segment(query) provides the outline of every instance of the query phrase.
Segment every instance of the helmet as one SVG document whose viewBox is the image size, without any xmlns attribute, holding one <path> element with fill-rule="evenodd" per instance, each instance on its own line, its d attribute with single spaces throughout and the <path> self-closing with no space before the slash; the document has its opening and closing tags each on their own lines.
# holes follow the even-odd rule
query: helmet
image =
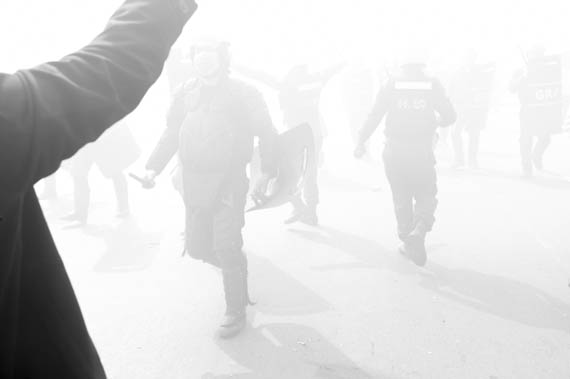
<svg viewBox="0 0 570 379">
<path fill-rule="evenodd" d="M 429 51 L 426 44 L 413 41 L 403 48 L 399 56 L 399 61 L 400 65 L 426 65 L 429 60 Z"/>
<path fill-rule="evenodd" d="M 198 38 L 191 42 L 189 56 L 192 60 L 198 51 L 203 50 L 210 50 L 217 51 L 221 59 L 228 67 L 230 62 L 230 53 L 229 51 L 230 43 L 227 41 L 213 37 L 202 37 Z"/>
<path fill-rule="evenodd" d="M 214 38 L 209 38 L 203 37 L 198 39 L 197 39 L 191 43 L 189 53 L 189 59 L 194 66 L 198 74 L 205 71 L 212 70 L 216 73 L 222 72 L 227 74 L 229 72 L 230 62 L 230 53 L 229 48 L 230 44 L 226 41 L 221 40 Z M 202 55 L 201 53 L 212 53 L 213 51 L 216 55 L 206 54 Z"/>
</svg>

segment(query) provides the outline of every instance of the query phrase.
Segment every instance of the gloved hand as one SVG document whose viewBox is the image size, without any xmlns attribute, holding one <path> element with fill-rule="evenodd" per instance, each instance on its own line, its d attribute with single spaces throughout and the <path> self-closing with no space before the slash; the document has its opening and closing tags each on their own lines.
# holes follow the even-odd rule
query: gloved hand
<svg viewBox="0 0 570 379">
<path fill-rule="evenodd" d="M 155 185 L 155 178 L 156 178 L 158 174 L 156 171 L 152 170 L 147 170 L 144 177 L 143 178 L 144 183 L 143 184 L 143 188 L 148 189 L 153 188 Z"/>
<path fill-rule="evenodd" d="M 353 154 L 356 159 L 360 159 L 364 156 L 366 152 L 366 148 L 364 144 L 359 143 L 355 148 L 354 152 Z"/>
<path fill-rule="evenodd" d="M 129 174 L 129 176 L 137 181 L 141 184 L 144 189 L 152 189 L 155 185 L 155 179 L 158 174 L 156 171 L 152 170 L 147 170 L 144 176 L 140 177 L 132 173 Z"/>
</svg>

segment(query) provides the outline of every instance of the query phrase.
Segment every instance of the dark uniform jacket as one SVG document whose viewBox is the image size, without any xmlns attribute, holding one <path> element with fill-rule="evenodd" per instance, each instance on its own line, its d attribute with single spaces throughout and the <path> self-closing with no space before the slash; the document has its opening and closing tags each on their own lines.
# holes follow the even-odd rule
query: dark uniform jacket
<svg viewBox="0 0 570 379">
<path fill-rule="evenodd" d="M 366 141 L 376 129 L 386 115 L 386 122 L 385 133 L 387 142 L 406 145 L 431 145 L 437 126 L 444 127 L 449 126 L 456 121 L 456 113 L 453 106 L 446 95 L 443 87 L 437 79 L 430 77 L 419 67 L 405 67 L 399 76 L 390 79 L 379 91 L 374 107 L 361 131 L 361 140 Z"/>
<path fill-rule="evenodd" d="M 231 177 L 241 180 L 246 174 L 246 166 L 250 161 L 253 153 L 254 137 L 258 137 L 263 172 L 274 174 L 274 146 L 277 135 L 263 97 L 256 89 L 240 81 L 226 77 L 216 87 L 202 86 L 199 81 L 193 80 L 187 83 L 178 90 L 171 105 L 167 119 L 167 126 L 159 142 L 148 161 L 147 168 L 160 173 L 177 151 L 183 168 L 185 199 L 187 205 L 208 205 L 199 203 L 206 195 L 215 195 L 217 190 L 216 185 L 224 185 L 218 180 L 225 180 Z"/>
<path fill-rule="evenodd" d="M 112 17 L 104 32 L 85 48 L 56 62 L 48 63 L 10 75 L 0 74 L 0 355 L 0 378 L 104 378 L 105 374 L 85 326 L 80 309 L 33 189 L 34 183 L 55 171 L 63 160 L 70 157 L 85 144 L 95 140 L 108 128 L 134 109 L 160 73 L 169 50 L 196 6 L 193 1 L 155 0 L 127 0 Z"/>
<path fill-rule="evenodd" d="M 232 78 L 225 77 L 215 86 L 203 86 L 199 80 L 192 80 L 179 89 L 171 105 L 167 120 L 167 127 L 147 164 L 147 169 L 160 173 L 177 152 L 181 163 L 184 201 L 186 213 L 185 250 L 191 257 L 225 268 L 236 264 L 235 257 L 242 257 L 241 249 L 243 242 L 241 231 L 245 223 L 244 211 L 248 189 L 246 168 L 253 154 L 254 137 L 258 137 L 262 171 L 271 175 L 274 171 L 274 149 L 277 133 L 274 128 L 266 105 L 260 93 L 252 87 Z"/>
<path fill-rule="evenodd" d="M 526 70 L 518 70 L 514 75 L 509 85 L 511 92 L 518 94 L 521 106 L 520 113 L 521 129 L 526 133 L 537 135 L 549 134 L 560 131 L 563 123 L 562 80 L 562 73 L 560 56 L 550 56 L 529 61 Z"/>
</svg>

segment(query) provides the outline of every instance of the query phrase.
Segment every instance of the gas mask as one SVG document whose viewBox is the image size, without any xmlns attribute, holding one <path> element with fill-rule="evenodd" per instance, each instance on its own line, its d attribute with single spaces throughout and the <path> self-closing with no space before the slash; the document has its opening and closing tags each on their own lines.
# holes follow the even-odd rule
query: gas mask
<svg viewBox="0 0 570 379">
<path fill-rule="evenodd" d="M 195 54 L 193 60 L 193 66 L 196 73 L 199 77 L 203 79 L 210 80 L 216 79 L 221 71 L 221 64 L 220 57 L 218 51 L 211 49 L 199 49 Z"/>
</svg>

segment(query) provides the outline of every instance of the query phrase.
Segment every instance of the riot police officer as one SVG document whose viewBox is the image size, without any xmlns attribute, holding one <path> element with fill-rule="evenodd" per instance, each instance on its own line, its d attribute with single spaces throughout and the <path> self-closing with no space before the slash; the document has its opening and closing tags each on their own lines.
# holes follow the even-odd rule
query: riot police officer
<svg viewBox="0 0 570 379">
<path fill-rule="evenodd" d="M 323 90 L 329 81 L 344 67 L 344 63 L 331 66 L 319 72 L 310 72 L 307 64 L 296 65 L 290 69 L 282 80 L 277 79 L 266 73 L 238 65 L 239 72 L 248 77 L 266 84 L 277 92 L 285 126 L 289 130 L 303 124 L 307 124 L 311 127 L 313 134 L 313 145 L 310 151 L 301 191 L 290 199 L 293 209 L 292 213 L 285 221 L 286 225 L 299 221 L 309 225 L 315 226 L 319 224 L 317 209 L 320 199 L 318 180 L 318 174 L 323 144 L 326 134 L 326 129 L 320 109 L 320 101 Z"/>
<path fill-rule="evenodd" d="M 403 244 L 399 251 L 421 267 L 426 263 L 425 236 L 431 230 L 435 220 L 434 215 L 437 204 L 437 187 L 433 143 L 437 127 L 448 127 L 456 121 L 456 113 L 439 80 L 426 74 L 424 60 L 420 54 L 415 53 L 409 57 L 401 67 L 399 74 L 389 79 L 379 92 L 373 109 L 362 128 L 354 155 L 359 159 L 365 152 L 364 145 L 386 115 L 385 137 L 386 141 L 383 156 L 386 175 L 391 187 L 398 228 L 398 234 Z"/>
<path fill-rule="evenodd" d="M 151 181 L 162 171 L 173 156 L 178 152 L 182 172 L 183 194 L 186 212 L 186 225 L 185 230 L 186 252 L 192 257 L 221 268 L 226 302 L 226 312 L 218 333 L 221 338 L 232 338 L 246 326 L 246 308 L 249 302 L 247 276 L 247 261 L 242 249 L 243 243 L 242 232 L 246 199 L 249 187 L 246 169 L 253 152 L 254 137 L 258 136 L 263 175 L 257 186 L 258 192 L 264 192 L 269 178 L 274 174 L 273 145 L 277 136 L 264 99 L 256 89 L 230 76 L 230 61 L 228 44 L 215 39 L 202 39 L 192 47 L 191 56 L 196 77 L 183 85 L 174 97 L 168 117 L 166 129 L 148 161 L 146 180 Z"/>
<path fill-rule="evenodd" d="M 518 95 L 521 104 L 520 113 L 520 150 L 523 173 L 524 177 L 531 177 L 535 168 L 539 170 L 543 170 L 543 157 L 551 141 L 551 135 L 557 131 L 561 131 L 563 122 L 562 107 L 562 72 L 560 56 L 546 56 L 544 46 L 537 44 L 530 49 L 526 58 L 526 69 L 517 71 L 510 82 L 510 91 Z"/>
<path fill-rule="evenodd" d="M 454 168 L 462 167 L 465 163 L 463 133 L 467 134 L 468 142 L 467 163 L 469 168 L 475 169 L 479 168 L 478 159 L 480 135 L 487 123 L 488 116 L 495 71 L 495 63 L 477 63 L 477 53 L 473 50 L 469 50 L 466 55 L 464 64 L 454 75 L 450 85 L 450 97 L 458 112 L 458 119 L 453 128 L 452 133 L 453 145 L 455 157 Z"/>
<path fill-rule="evenodd" d="M 74 188 L 74 209 L 72 213 L 63 217 L 64 220 L 76 222 L 80 225 L 86 225 L 89 211 L 91 189 L 89 183 L 88 177 L 93 164 L 97 165 L 102 175 L 112 181 L 116 197 L 116 217 L 125 218 L 130 214 L 128 185 L 124 171 L 138 159 L 140 152 L 139 148 L 126 122 L 120 122 L 108 131 L 96 142 L 86 146 L 71 159 L 71 172 Z"/>
</svg>

